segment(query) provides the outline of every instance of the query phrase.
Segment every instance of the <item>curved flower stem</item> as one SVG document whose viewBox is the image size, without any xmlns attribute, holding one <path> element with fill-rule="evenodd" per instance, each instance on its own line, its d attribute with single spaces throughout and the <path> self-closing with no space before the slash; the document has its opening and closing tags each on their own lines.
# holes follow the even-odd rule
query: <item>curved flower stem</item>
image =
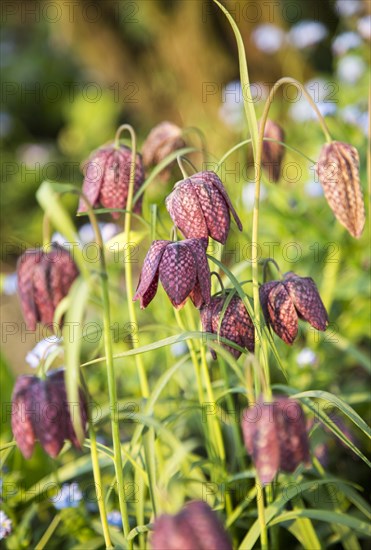
<svg viewBox="0 0 371 550">
<path fill-rule="evenodd" d="M 187 157 L 183 156 L 182 159 L 182 161 L 188 162 L 186 163 L 191 166 L 191 167 L 194 171 L 194 173 L 197 173 L 198 171 L 196 167 L 194 165 Z"/>
<path fill-rule="evenodd" d="M 331 136 L 324 118 L 320 112 L 316 104 L 308 92 L 302 84 L 296 80 L 290 77 L 285 77 L 278 80 L 274 85 L 270 92 L 265 104 L 264 109 L 261 120 L 259 131 L 259 145 L 262 140 L 262 137 L 264 134 L 265 125 L 268 117 L 269 110 L 273 101 L 273 99 L 277 91 L 282 85 L 287 84 L 292 84 L 299 90 L 303 93 L 307 100 L 315 111 L 319 121 L 327 142 L 331 142 L 332 140 Z"/>
<path fill-rule="evenodd" d="M 264 267 L 263 268 L 263 281 L 266 282 L 267 274 L 267 273 L 269 262 L 273 263 L 281 277 L 283 277 L 283 275 L 276 261 L 272 258 L 266 258 L 263 263 Z"/>
<path fill-rule="evenodd" d="M 51 226 L 49 216 L 45 213 L 43 217 L 42 231 L 43 241 L 43 247 L 47 246 L 51 241 Z"/>
<path fill-rule="evenodd" d="M 111 335 L 110 299 L 109 296 L 108 281 L 105 258 L 103 241 L 100 229 L 97 220 L 90 203 L 84 194 L 81 195 L 87 206 L 89 219 L 93 229 L 97 243 L 100 249 L 100 257 L 101 283 L 103 306 L 103 319 L 104 341 L 106 360 L 109 397 L 111 412 L 111 421 L 113 444 L 115 471 L 118 487 L 118 492 L 120 511 L 123 523 L 123 532 L 126 539 L 130 529 L 127 505 L 124 492 L 124 482 L 120 435 L 118 419 L 116 383 Z M 130 549 L 133 546 L 131 541 L 127 541 Z"/>
<path fill-rule="evenodd" d="M 130 133 L 131 139 L 132 157 L 129 186 L 126 209 L 124 232 L 125 237 L 124 240 L 127 245 L 130 241 L 131 223 L 132 215 L 131 213 L 133 202 L 136 161 L 136 138 L 134 130 L 130 125 L 125 124 L 120 126 L 116 134 L 116 140 L 122 131 L 126 130 Z M 132 266 L 130 260 L 125 262 L 125 269 L 126 289 L 130 321 L 134 326 L 138 327 L 136 313 L 133 301 Z M 146 374 L 142 358 L 140 355 L 135 356 L 142 396 L 144 398 L 148 398 L 149 394 L 149 388 Z M 134 348 L 138 347 L 137 342 L 133 341 L 133 346 Z"/>
<path fill-rule="evenodd" d="M 184 179 L 187 179 L 188 177 L 188 175 L 183 165 L 183 158 L 179 156 L 177 156 L 177 162 L 180 170 Z"/>
<path fill-rule="evenodd" d="M 206 169 L 206 166 L 208 162 L 208 156 L 207 145 L 205 135 L 199 128 L 195 127 L 187 127 L 183 129 L 182 134 L 185 135 L 189 133 L 193 132 L 197 134 L 200 140 L 201 144 L 201 150 L 203 158 L 203 163 L 202 170 Z"/>
<path fill-rule="evenodd" d="M 132 160 L 131 161 L 130 176 L 125 218 L 124 235 L 125 244 L 130 242 L 131 224 L 135 180 L 136 158 L 136 136 L 132 127 L 127 124 L 120 126 L 116 134 L 116 138 L 118 141 L 121 132 L 125 130 L 129 132 L 131 139 Z M 150 496 L 154 517 L 159 509 L 156 492 L 156 472 L 155 457 L 153 453 L 155 436 L 153 428 L 149 428 L 143 437 L 143 442 L 146 465 L 148 472 Z M 129 260 L 125 262 L 125 268 L 126 290 L 130 322 L 136 327 L 138 327 L 137 318 L 133 300 L 132 264 Z M 135 359 L 141 390 L 142 398 L 148 399 L 149 395 L 149 386 L 142 356 L 138 354 Z M 134 340 L 133 345 L 134 349 L 138 347 L 138 342 Z"/>
</svg>

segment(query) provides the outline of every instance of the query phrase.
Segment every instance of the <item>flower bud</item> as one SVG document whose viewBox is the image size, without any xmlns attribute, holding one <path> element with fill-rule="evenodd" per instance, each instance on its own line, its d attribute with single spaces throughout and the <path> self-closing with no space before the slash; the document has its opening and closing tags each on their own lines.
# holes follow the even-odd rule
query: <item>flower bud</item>
<svg viewBox="0 0 371 550">
<path fill-rule="evenodd" d="M 281 172 L 281 166 L 285 151 L 284 146 L 277 141 L 284 142 L 285 137 L 283 129 L 276 123 L 269 119 L 267 119 L 264 130 L 264 138 L 269 138 L 276 141 L 263 141 L 262 158 L 262 165 L 268 174 L 269 180 L 275 183 L 279 181 Z"/>
<path fill-rule="evenodd" d="M 113 144 L 100 148 L 92 153 L 87 161 L 83 164 L 84 179 L 82 191 L 95 209 L 99 204 L 103 207 L 113 209 L 125 209 L 127 204 L 132 158 L 132 152 L 128 147 L 121 145 L 117 147 Z M 134 186 L 134 195 L 140 188 L 144 180 L 144 170 L 141 156 L 137 153 L 136 160 Z M 142 200 L 140 197 L 133 206 L 133 212 L 140 214 Z M 88 207 L 81 196 L 79 204 L 78 212 L 86 212 Z M 120 218 L 120 212 L 112 212 L 111 214 L 114 219 Z"/>
<path fill-rule="evenodd" d="M 198 309 L 205 303 L 209 303 L 211 290 L 210 273 L 206 255 L 207 239 L 188 239 L 183 241 L 175 242 L 159 240 L 153 242 L 145 258 L 134 300 L 140 299 L 141 308 L 147 307 L 156 294 L 159 278 L 174 307 L 180 310 L 189 296 Z"/>
<path fill-rule="evenodd" d="M 38 322 L 52 327 L 55 310 L 60 302 L 68 293 L 71 286 L 78 274 L 78 270 L 68 251 L 57 243 L 52 243 L 50 249 L 47 253 L 42 249 L 28 249 L 19 259 L 17 265 L 18 291 L 23 315 L 28 329 L 35 330 Z"/>
<path fill-rule="evenodd" d="M 226 242 L 230 227 L 230 210 L 241 232 L 242 225 L 238 216 L 219 177 L 213 171 L 203 171 L 177 183 L 172 192 L 166 199 L 166 206 L 174 223 L 186 238 L 206 238 L 211 237 L 222 244 Z"/>
<path fill-rule="evenodd" d="M 73 427 L 66 390 L 63 370 L 57 370 L 51 372 L 44 380 L 34 376 L 18 376 L 13 392 L 12 401 L 12 429 L 17 444 L 25 458 L 31 458 L 35 442 L 38 438 L 41 445 L 47 454 L 54 458 L 58 455 L 63 446 L 65 440 L 70 440 L 74 447 L 81 448 Z M 74 414 L 80 414 L 83 428 L 86 434 L 87 410 L 86 395 L 80 387 L 79 394 L 79 412 L 72 408 Z"/>
<path fill-rule="evenodd" d="M 176 125 L 170 122 L 164 121 L 154 127 L 150 132 L 142 146 L 143 165 L 147 168 L 157 165 L 169 155 L 173 152 L 184 147 L 185 143 L 182 137 L 182 130 Z M 174 160 L 169 166 L 163 169 L 159 175 L 160 179 L 165 182 L 169 179 L 171 171 L 171 167 L 174 163 Z"/>
<path fill-rule="evenodd" d="M 359 158 L 358 151 L 353 147 L 347 143 L 336 141 L 323 145 L 317 166 L 317 172 L 327 201 L 335 216 L 342 225 L 346 227 L 349 232 L 353 237 L 358 238 L 361 236 L 365 223 L 365 210 L 363 197 L 360 183 L 359 166 Z"/>
<path fill-rule="evenodd" d="M 263 485 L 272 482 L 278 471 L 293 472 L 301 462 L 308 463 L 309 459 L 309 444 L 304 413 L 299 403 L 291 399 L 285 398 L 278 398 L 272 403 L 263 403 L 261 398 L 256 405 L 245 410 L 242 419 L 242 427 L 245 445 L 254 462 L 259 478 Z"/>
<path fill-rule="evenodd" d="M 317 288 L 313 280 L 309 277 L 303 278 L 289 272 L 285 276 L 283 281 L 273 281 L 262 284 L 259 290 L 261 304 L 266 322 L 283 341 L 290 345 L 294 342 L 298 332 L 298 318 L 305 320 L 318 330 L 325 331 L 328 324 L 328 318 L 326 310 L 319 295 Z"/>
<path fill-rule="evenodd" d="M 220 521 L 214 511 L 204 501 L 194 501 L 187 504 L 177 515 L 169 515 L 165 514 L 156 519 L 150 539 L 151 550 L 233 550 L 229 537 Z"/>
<path fill-rule="evenodd" d="M 254 325 L 247 311 L 243 302 L 239 296 L 234 296 L 230 301 L 224 313 L 222 322 L 220 318 L 228 295 L 223 296 L 214 296 L 208 305 L 203 305 L 200 311 L 202 326 L 204 331 L 217 334 L 221 337 L 231 340 L 240 346 L 247 349 L 253 354 L 254 349 Z M 237 359 L 241 356 L 241 352 L 222 342 L 222 347 L 226 349 Z M 210 349 L 213 359 L 217 357 L 215 351 Z"/>
</svg>

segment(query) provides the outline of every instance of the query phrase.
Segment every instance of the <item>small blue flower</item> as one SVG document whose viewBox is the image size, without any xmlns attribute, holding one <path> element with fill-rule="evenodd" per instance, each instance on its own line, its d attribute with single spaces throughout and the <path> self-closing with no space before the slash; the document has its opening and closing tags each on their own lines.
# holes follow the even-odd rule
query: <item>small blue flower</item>
<svg viewBox="0 0 371 550">
<path fill-rule="evenodd" d="M 298 354 L 296 358 L 297 363 L 299 367 L 312 366 L 314 366 L 317 362 L 317 357 L 315 353 L 309 348 L 303 348 Z"/>
<path fill-rule="evenodd" d="M 371 38 L 371 15 L 366 15 L 358 20 L 357 25 L 357 29 L 362 38 L 366 40 L 370 40 Z"/>
<path fill-rule="evenodd" d="M 362 44 L 362 40 L 358 33 L 352 32 L 344 32 L 336 37 L 332 43 L 332 50 L 334 54 L 338 56 L 342 56 L 350 50 L 358 47 Z"/>
<path fill-rule="evenodd" d="M 275 25 L 271 24 L 261 24 L 254 28 L 252 32 L 252 39 L 256 47 L 267 54 L 271 54 L 275 53 L 280 50 L 283 45 L 285 41 L 285 35 L 284 31 Z"/>
<path fill-rule="evenodd" d="M 51 499 L 56 509 L 61 510 L 65 508 L 76 508 L 79 504 L 83 497 L 82 493 L 79 487 L 78 483 L 74 482 L 70 484 L 63 484 L 59 492 Z"/>
<path fill-rule="evenodd" d="M 119 511 L 117 510 L 113 510 L 107 514 L 107 518 L 108 524 L 119 528 L 122 528 L 123 525 L 121 515 Z"/>
<path fill-rule="evenodd" d="M 347 55 L 339 60 L 337 68 L 337 74 L 340 81 L 349 84 L 356 84 L 359 80 L 366 72 L 366 65 L 362 58 L 356 55 Z"/>
<path fill-rule="evenodd" d="M 17 282 L 17 273 L 15 272 L 13 273 L 4 275 L 2 278 L 2 290 L 3 294 L 8 295 L 12 295 L 16 294 L 18 285 Z"/>
<path fill-rule="evenodd" d="M 8 517 L 3 511 L 0 511 L 0 540 L 5 538 L 11 533 L 12 529 L 12 522 Z"/>
<path fill-rule="evenodd" d="M 337 0 L 335 5 L 335 9 L 338 14 L 344 18 L 352 16 L 360 12 L 363 8 L 363 0 Z"/>
<path fill-rule="evenodd" d="M 327 36 L 328 32 L 325 26 L 321 23 L 316 21 L 308 20 L 302 20 L 291 28 L 288 34 L 288 39 L 290 43 L 294 46 L 299 49 L 304 49 L 315 45 L 323 40 Z"/>
<path fill-rule="evenodd" d="M 188 348 L 185 342 L 178 342 L 174 344 L 170 347 L 173 357 L 180 357 L 184 355 L 188 350 Z"/>
</svg>

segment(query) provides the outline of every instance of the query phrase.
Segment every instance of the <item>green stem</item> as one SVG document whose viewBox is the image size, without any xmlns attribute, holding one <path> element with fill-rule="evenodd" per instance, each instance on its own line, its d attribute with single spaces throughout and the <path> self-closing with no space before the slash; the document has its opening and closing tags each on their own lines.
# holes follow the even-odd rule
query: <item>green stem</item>
<svg viewBox="0 0 371 550">
<path fill-rule="evenodd" d="M 258 517 L 260 528 L 261 550 L 268 550 L 268 539 L 267 528 L 265 520 L 264 498 L 264 494 L 263 489 L 257 481 L 256 485 L 257 497 Z"/>
<path fill-rule="evenodd" d="M 96 437 L 95 431 L 90 416 L 89 421 L 90 448 L 92 463 L 94 480 L 96 488 L 98 506 L 106 548 L 109 549 L 113 548 L 110 536 L 105 503 L 104 490 L 100 471 L 98 454 L 97 450 Z M 98 492 L 100 488 L 100 495 Z"/>
<path fill-rule="evenodd" d="M 40 540 L 35 547 L 35 550 L 43 550 L 46 546 L 59 524 L 61 520 L 61 514 L 56 514 L 46 530 L 44 534 Z"/>
<path fill-rule="evenodd" d="M 82 196 L 87 205 L 89 219 L 95 234 L 96 241 L 100 249 L 100 261 L 101 271 L 100 275 L 103 306 L 103 329 L 109 396 L 111 412 L 111 424 L 113 443 L 115 470 L 118 488 L 119 505 L 123 523 L 123 532 L 126 539 L 130 530 L 128 513 L 124 490 L 124 482 L 120 435 L 118 419 L 116 382 L 111 335 L 110 301 L 104 247 L 102 236 L 97 220 L 90 203 L 84 195 Z M 128 540 L 129 548 L 133 546 L 132 542 Z"/>
<path fill-rule="evenodd" d="M 123 124 L 118 130 L 116 134 L 116 141 L 118 142 L 121 132 L 125 130 L 129 132 L 131 139 L 131 145 L 132 155 L 130 171 L 130 176 L 125 218 L 124 235 L 124 242 L 129 244 L 130 240 L 133 200 L 134 192 L 136 161 L 136 136 L 132 127 L 127 124 Z M 156 491 L 156 468 L 154 452 L 154 446 L 155 436 L 153 428 L 149 428 L 143 437 L 146 465 L 148 474 L 150 495 L 154 517 L 159 509 Z M 136 327 L 138 327 L 137 318 L 133 300 L 132 264 L 128 260 L 125 265 L 126 290 L 130 322 Z M 136 354 L 135 359 L 138 374 L 142 397 L 144 399 L 148 399 L 150 392 L 146 373 L 143 360 L 141 354 Z M 133 345 L 134 350 L 139 346 L 138 342 L 134 340 Z"/>
<path fill-rule="evenodd" d="M 177 158 L 177 162 L 180 170 L 184 179 L 187 179 L 188 177 L 188 175 L 184 167 L 183 163 L 183 159 L 179 156 Z"/>
</svg>

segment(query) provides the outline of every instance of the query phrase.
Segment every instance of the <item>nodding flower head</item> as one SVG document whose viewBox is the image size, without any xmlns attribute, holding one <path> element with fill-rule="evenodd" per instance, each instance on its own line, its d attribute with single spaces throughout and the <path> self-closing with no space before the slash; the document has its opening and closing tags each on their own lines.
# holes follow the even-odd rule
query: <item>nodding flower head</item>
<svg viewBox="0 0 371 550">
<path fill-rule="evenodd" d="M 12 429 L 17 444 L 25 458 L 31 458 L 37 438 L 47 454 L 53 458 L 57 456 L 62 448 L 65 440 L 69 440 L 77 448 L 81 448 L 72 424 L 66 390 L 63 370 L 54 370 L 44 380 L 34 376 L 23 375 L 18 378 L 13 391 L 12 402 Z M 85 394 L 81 388 L 79 394 L 79 407 L 83 429 L 86 434 L 87 410 L 87 403 Z"/>
<path fill-rule="evenodd" d="M 215 512 L 203 501 L 192 501 L 185 506 L 178 514 L 174 515 L 164 514 L 157 518 L 154 524 L 153 531 L 150 540 L 150 548 L 153 550 L 172 550 L 176 549 L 183 550 L 232 550 L 232 546 L 229 537 Z"/>
<path fill-rule="evenodd" d="M 246 449 L 252 458 L 258 473 L 260 481 L 265 485 L 272 482 L 278 471 L 293 472 L 300 463 L 309 463 L 309 444 L 307 432 L 305 415 L 299 403 L 291 399 L 285 398 L 277 398 L 271 403 L 263 403 L 262 398 L 254 405 L 244 411 L 242 419 L 242 427 Z"/>
<path fill-rule="evenodd" d="M 170 122 L 164 121 L 154 127 L 150 132 L 142 146 L 143 165 L 146 169 L 157 165 L 173 152 L 185 147 L 185 142 L 182 136 L 182 129 Z M 171 174 L 171 168 L 175 161 L 161 171 L 159 175 L 160 179 L 165 182 L 168 181 Z"/>
<path fill-rule="evenodd" d="M 276 141 L 263 141 L 262 160 L 262 165 L 268 174 L 269 180 L 275 183 L 280 179 L 281 170 L 281 166 L 285 151 L 284 145 L 276 142 L 283 142 L 285 138 L 283 129 L 276 123 L 269 119 L 266 122 L 264 130 L 264 138 L 268 138 Z"/>
<path fill-rule="evenodd" d="M 140 299 L 141 308 L 147 307 L 156 294 L 159 278 L 174 307 L 178 309 L 183 306 L 189 296 L 198 309 L 205 303 L 210 303 L 210 273 L 206 256 L 207 239 L 188 239 L 180 242 L 174 242 L 163 240 L 158 240 L 153 242 L 145 258 L 134 300 Z"/>
<path fill-rule="evenodd" d="M 113 209 L 125 209 L 127 205 L 132 157 L 132 151 L 127 147 L 122 145 L 116 146 L 112 144 L 100 148 L 92 153 L 88 160 L 83 164 L 84 180 L 82 191 L 95 209 L 99 204 L 103 207 Z M 144 170 L 141 155 L 137 154 L 135 168 L 134 194 L 138 191 L 144 180 Z M 78 212 L 83 212 L 87 211 L 87 206 L 83 198 L 80 198 Z M 140 214 L 141 210 L 141 197 L 133 206 L 133 212 Z M 117 220 L 120 216 L 120 212 L 112 212 L 112 217 Z"/>
<path fill-rule="evenodd" d="M 213 296 L 209 304 L 202 306 L 200 311 L 203 330 L 207 332 L 213 333 L 230 340 L 242 347 L 247 349 L 252 353 L 254 350 L 254 325 L 247 311 L 243 302 L 239 296 L 233 296 L 226 308 L 222 317 L 223 308 L 228 295 Z M 236 359 L 242 355 L 240 351 L 222 343 L 222 347 L 226 348 Z M 216 360 L 216 354 L 214 350 L 211 350 L 212 357 Z"/>
<path fill-rule="evenodd" d="M 37 322 L 48 325 L 52 328 L 55 310 L 59 303 L 68 293 L 71 286 L 78 274 L 78 269 L 68 251 L 56 243 L 51 243 L 50 250 L 46 252 L 42 249 L 29 249 L 19 258 L 17 266 L 18 286 L 18 292 L 24 319 L 29 330 L 35 330 Z"/>
<path fill-rule="evenodd" d="M 361 236 L 365 223 L 365 210 L 363 197 L 360 183 L 359 166 L 359 157 L 357 149 L 346 143 L 337 141 L 323 145 L 317 165 L 317 172 L 327 201 L 335 216 L 342 225 L 346 227 L 349 232 L 353 237 L 358 238 Z"/>
<path fill-rule="evenodd" d="M 259 290 L 261 304 L 266 322 L 283 341 L 290 345 L 294 342 L 298 332 L 298 318 L 305 320 L 318 330 L 325 331 L 328 324 L 328 318 L 326 310 L 319 295 L 317 288 L 312 278 L 308 277 L 302 278 L 290 272 L 286 274 L 282 281 L 273 281 L 262 284 Z"/>
<path fill-rule="evenodd" d="M 166 199 L 166 206 L 174 223 L 186 238 L 205 238 L 209 236 L 220 243 L 225 244 L 230 228 L 230 211 L 234 218 L 240 231 L 242 231 L 242 225 L 225 189 L 217 174 L 211 171 L 203 171 L 177 183 L 172 192 Z"/>
</svg>

